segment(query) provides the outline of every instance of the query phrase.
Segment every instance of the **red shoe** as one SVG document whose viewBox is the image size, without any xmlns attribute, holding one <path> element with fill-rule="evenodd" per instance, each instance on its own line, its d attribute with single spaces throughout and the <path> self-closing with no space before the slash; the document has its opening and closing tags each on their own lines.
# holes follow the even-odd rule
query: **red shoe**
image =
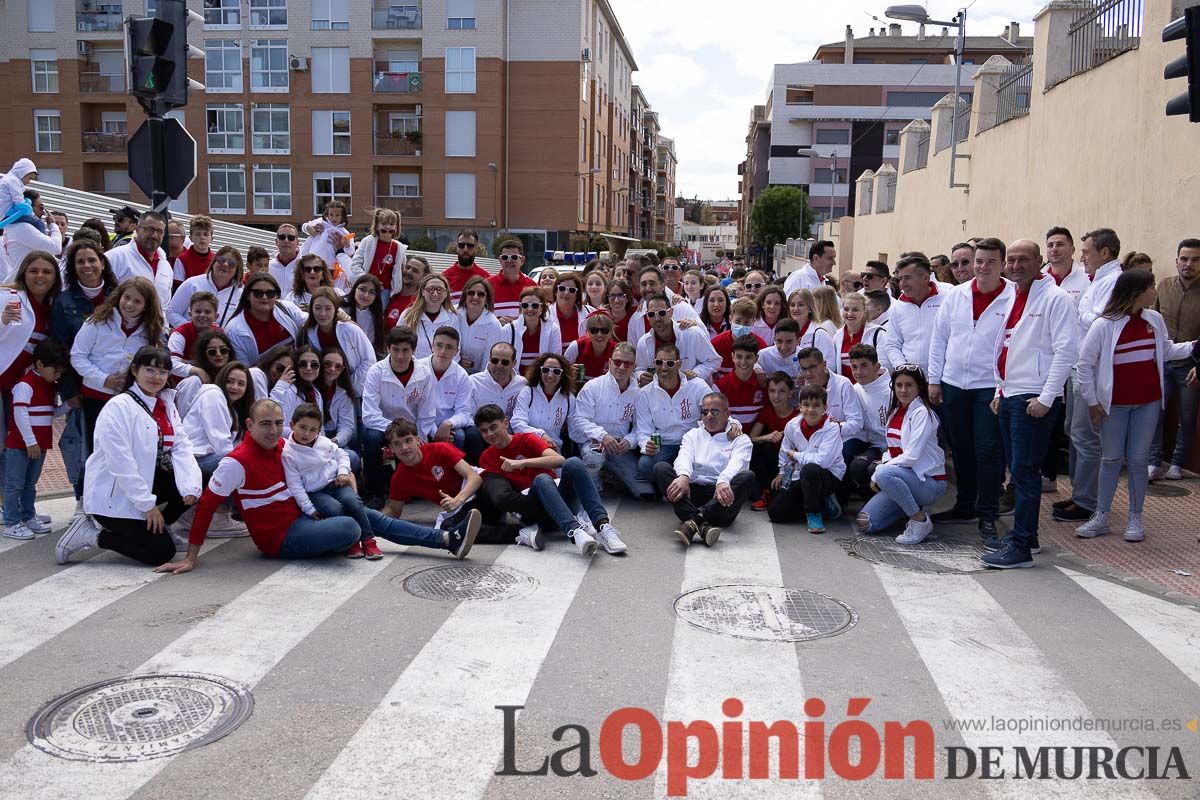
<svg viewBox="0 0 1200 800">
<path fill-rule="evenodd" d="M 751 508 L 755 511 L 763 511 L 767 510 L 773 499 L 770 490 L 764 490 L 760 498 L 752 503 Z"/>
<path fill-rule="evenodd" d="M 363 558 L 364 554 L 362 545 L 358 542 L 356 542 L 346 551 L 345 556 L 351 559 L 356 559 Z"/>
<path fill-rule="evenodd" d="M 383 558 L 383 554 L 376 542 L 375 538 L 371 537 L 362 541 L 361 546 L 367 560 L 379 560 Z"/>
</svg>

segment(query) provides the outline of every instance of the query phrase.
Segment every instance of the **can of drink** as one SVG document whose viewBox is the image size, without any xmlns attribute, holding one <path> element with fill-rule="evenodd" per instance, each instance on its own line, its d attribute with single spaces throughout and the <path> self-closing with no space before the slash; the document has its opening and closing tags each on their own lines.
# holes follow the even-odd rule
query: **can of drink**
<svg viewBox="0 0 1200 800">
<path fill-rule="evenodd" d="M 661 450 L 662 446 L 662 437 L 660 433 L 655 433 L 651 435 L 651 440 L 655 445 L 657 449 Z"/>
<path fill-rule="evenodd" d="M 577 363 L 575 366 L 575 375 L 576 381 L 581 383 L 586 380 L 586 365 L 582 363 Z"/>
</svg>

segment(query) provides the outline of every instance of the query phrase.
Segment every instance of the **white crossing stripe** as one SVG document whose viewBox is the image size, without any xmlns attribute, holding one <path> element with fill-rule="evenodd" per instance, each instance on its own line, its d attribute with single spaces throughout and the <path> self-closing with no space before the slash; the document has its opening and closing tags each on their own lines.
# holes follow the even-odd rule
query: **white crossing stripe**
<svg viewBox="0 0 1200 800">
<path fill-rule="evenodd" d="M 1200 612 L 1192 608 L 1184 607 L 1102 579 L 1059 567 L 1060 570 L 1121 619 L 1136 633 L 1148 642 L 1192 681 L 1200 685 Z"/>
<path fill-rule="evenodd" d="M 918 573 L 876 564 L 876 573 L 952 716 L 959 721 L 986 722 L 992 715 L 1018 715 L 1024 719 L 1047 720 L 1094 719 L 1093 714 L 1029 637 L 974 577 Z M 986 746 L 1003 747 L 1011 760 L 1014 746 L 1025 746 L 1032 754 L 1039 746 L 1118 748 L 1109 733 L 1098 730 L 1038 730 L 1021 733 L 964 727 L 959 730 L 965 744 L 975 749 Z M 1045 780 L 1036 780 L 1037 797 L 1130 799 L 1157 797 L 1142 784 L 1129 781 Z M 985 781 L 985 788 L 997 797 L 1028 797 L 1032 787 L 1024 780 Z M 1003 765 L 1011 773 L 1013 760 Z"/>
<path fill-rule="evenodd" d="M 803 736 L 802 727 L 804 694 L 795 643 L 744 640 L 702 630 L 681 619 L 676 619 L 668 687 L 660 722 L 706 720 L 717 726 L 726 719 L 721 706 L 726 698 L 737 698 L 744 704 L 743 720 L 792 720 L 800 730 L 800 771 L 803 776 Z M 712 549 L 698 540 L 679 555 L 686 559 L 681 591 L 726 584 L 758 584 L 781 587 L 783 581 L 772 526 L 763 514 L 754 514 L 745 506 L 732 527 L 722 532 L 722 537 Z M 691 798 L 821 798 L 821 785 L 815 780 L 777 780 L 779 764 L 778 748 L 772 744 L 770 762 L 772 780 L 721 779 L 721 768 L 709 779 L 687 781 L 687 794 Z M 667 779 L 665 758 L 656 775 L 655 796 L 667 796 Z M 694 740 L 689 747 L 688 763 L 697 764 L 698 746 Z M 747 726 L 742 724 L 744 743 Z"/>
<path fill-rule="evenodd" d="M 135 670 L 135 674 L 177 672 L 195 672 L 219 675 L 252 689 L 289 652 L 344 603 L 377 576 L 392 560 L 370 562 L 341 560 L 289 563 L 231 601 L 212 617 L 201 622 Z M 63 760 L 27 745 L 0 767 L 0 784 L 6 797 L 46 800 L 118 800 L 129 797 L 172 762 L 173 756 L 132 763 L 92 763 Z"/>
</svg>

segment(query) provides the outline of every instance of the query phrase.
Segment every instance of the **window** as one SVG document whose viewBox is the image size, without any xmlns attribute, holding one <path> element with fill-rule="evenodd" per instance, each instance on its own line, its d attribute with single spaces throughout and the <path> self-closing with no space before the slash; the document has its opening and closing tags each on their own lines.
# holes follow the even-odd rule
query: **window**
<svg viewBox="0 0 1200 800">
<path fill-rule="evenodd" d="M 347 216 L 352 213 L 352 207 L 351 174 L 346 172 L 315 172 L 313 178 L 314 206 L 314 213 L 320 215 L 326 203 L 335 200 L 339 200 L 345 203 Z"/>
<path fill-rule="evenodd" d="M 155 16 L 156 10 L 156 0 L 146 0 L 145 6 L 146 10 L 146 16 L 151 17 Z"/>
<path fill-rule="evenodd" d="M 259 154 L 290 154 L 290 131 L 289 108 L 287 104 L 255 104 L 252 108 L 252 152 Z"/>
<path fill-rule="evenodd" d="M 206 28 L 239 28 L 241 24 L 241 5 L 240 0 L 204 0 L 203 20 Z"/>
<path fill-rule="evenodd" d="M 262 215 L 289 215 L 291 211 L 291 177 L 290 168 L 284 166 L 268 165 L 261 165 L 253 168 L 253 193 L 254 213 Z"/>
<path fill-rule="evenodd" d="M 580 158 L 579 159 L 580 163 L 587 163 L 587 144 L 588 140 L 587 127 L 587 121 L 586 117 L 581 120 Z"/>
<path fill-rule="evenodd" d="M 843 183 L 846 177 L 844 169 L 840 169 L 832 170 L 827 168 L 815 168 L 811 186 L 829 185 L 831 181 L 833 177 L 832 183 L 836 184 Z"/>
<path fill-rule="evenodd" d="M 445 178 L 445 217 L 449 219 L 475 219 L 475 194 L 476 176 L 472 174 L 464 174 L 446 173 Z"/>
<path fill-rule="evenodd" d="M 107 134 L 127 134 L 127 119 L 126 112 L 122 111 L 101 111 L 101 132 Z"/>
<path fill-rule="evenodd" d="M 886 102 L 889 106 L 898 107 L 919 107 L 930 108 L 948 93 L 944 92 L 896 91 L 887 91 L 886 96 Z"/>
<path fill-rule="evenodd" d="M 476 49 L 472 47 L 448 47 L 445 51 L 445 93 L 475 93 L 476 89 L 475 55 Z"/>
<path fill-rule="evenodd" d="M 382 72 L 395 73 L 410 73 L 419 71 L 420 49 L 416 47 L 409 48 L 394 48 L 382 51 L 377 58 L 376 69 Z"/>
<path fill-rule="evenodd" d="M 312 52 L 311 67 L 312 93 L 349 93 L 350 60 L 348 47 L 313 47 Z"/>
<path fill-rule="evenodd" d="M 34 93 L 55 93 L 59 92 L 58 81 L 58 66 L 56 50 L 52 49 L 31 49 L 30 54 L 30 61 Z"/>
<path fill-rule="evenodd" d="M 854 64 L 874 64 L 875 62 L 874 58 L 860 57 L 856 57 L 852 60 Z"/>
<path fill-rule="evenodd" d="M 885 138 L 884 142 L 885 146 L 898 146 L 900 142 L 900 130 L 889 130 L 885 132 Z"/>
<path fill-rule="evenodd" d="M 205 40 L 205 83 L 207 92 L 219 92 L 240 93 L 242 89 L 242 68 L 240 43 L 236 40 Z"/>
<path fill-rule="evenodd" d="M 476 28 L 475 0 L 447 0 L 447 28 L 453 30 L 472 30 Z"/>
<path fill-rule="evenodd" d="M 235 104 L 208 104 L 206 110 L 207 148 L 209 153 L 245 153 L 244 135 L 244 112 L 242 106 Z"/>
<path fill-rule="evenodd" d="M 420 126 L 419 119 L 414 112 L 389 112 L 388 117 L 388 124 L 387 131 L 389 135 L 400 135 L 420 131 Z"/>
<path fill-rule="evenodd" d="M 313 7 L 312 30 L 349 30 L 347 0 L 313 0 Z"/>
<path fill-rule="evenodd" d="M 419 198 L 421 194 L 420 189 L 420 175 L 416 173 L 390 173 L 389 178 L 389 192 L 391 197 Z"/>
<path fill-rule="evenodd" d="M 351 155 L 351 111 L 337 111 L 317 110 L 312 112 L 312 150 L 314 155 Z"/>
<path fill-rule="evenodd" d="M 45 2 L 45 0 L 27 0 L 28 32 L 55 32 L 55 12 L 56 4 L 52 2 Z"/>
<path fill-rule="evenodd" d="M 262 91 L 280 92 L 288 90 L 288 56 L 286 39 L 261 39 L 251 41 L 251 51 L 250 62 L 252 91 Z"/>
<path fill-rule="evenodd" d="M 850 140 L 850 130 L 845 128 L 831 129 L 819 129 L 816 131 L 815 144 L 848 144 Z"/>
<path fill-rule="evenodd" d="M 476 157 L 476 111 L 446 111 L 445 116 L 445 157 Z"/>
<path fill-rule="evenodd" d="M 61 116 L 59 110 L 35 110 L 35 152 L 62 152 Z"/>
<path fill-rule="evenodd" d="M 222 163 L 211 163 L 208 167 L 209 209 L 213 213 L 242 214 L 246 213 L 245 178 L 244 164 Z"/>
<path fill-rule="evenodd" d="M 287 0 L 249 0 L 250 25 L 251 29 L 276 28 L 287 28 Z"/>
<path fill-rule="evenodd" d="M 130 181 L 127 169 L 104 169 L 102 174 L 103 188 L 103 193 L 111 195 L 128 195 Z"/>
<path fill-rule="evenodd" d="M 59 186 L 64 186 L 64 178 L 63 169 L 59 168 L 39 168 L 38 180 L 42 182 Z"/>
<path fill-rule="evenodd" d="M 812 105 L 814 102 L 814 90 L 812 86 L 787 86 L 785 92 L 785 104 L 790 105 Z"/>
</svg>

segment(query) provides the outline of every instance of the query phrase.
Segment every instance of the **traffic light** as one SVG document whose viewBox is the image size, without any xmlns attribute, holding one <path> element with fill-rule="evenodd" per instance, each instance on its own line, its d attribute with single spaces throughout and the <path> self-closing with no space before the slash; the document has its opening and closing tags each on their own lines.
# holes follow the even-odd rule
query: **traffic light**
<svg viewBox="0 0 1200 800">
<path fill-rule="evenodd" d="M 155 18 L 129 18 L 127 39 L 130 92 L 150 115 L 161 114 L 168 110 L 186 105 L 189 87 L 203 89 L 203 85 L 188 79 L 187 65 L 189 56 L 204 57 L 204 52 L 187 44 L 187 26 L 190 21 L 203 19 L 187 9 L 185 0 L 157 0 Z"/>
<path fill-rule="evenodd" d="M 193 21 L 202 22 L 202 17 L 195 12 L 187 9 L 185 0 L 159 0 L 156 4 L 156 18 L 171 26 L 170 36 L 166 48 L 166 58 L 176 66 L 161 98 L 169 109 L 187 105 L 189 88 L 200 90 L 206 88 L 201 84 L 188 78 L 187 64 L 189 57 L 204 58 L 204 51 L 189 45 L 187 39 L 187 25 Z"/>
<path fill-rule="evenodd" d="M 1167 42 L 1186 39 L 1186 53 L 1167 64 L 1164 70 L 1164 79 L 1186 77 L 1188 81 L 1188 92 L 1172 97 L 1165 106 L 1167 116 L 1187 114 L 1191 122 L 1200 122 L 1200 6 L 1193 6 L 1185 9 L 1185 16 L 1176 19 L 1163 28 L 1162 41 Z"/>
</svg>

